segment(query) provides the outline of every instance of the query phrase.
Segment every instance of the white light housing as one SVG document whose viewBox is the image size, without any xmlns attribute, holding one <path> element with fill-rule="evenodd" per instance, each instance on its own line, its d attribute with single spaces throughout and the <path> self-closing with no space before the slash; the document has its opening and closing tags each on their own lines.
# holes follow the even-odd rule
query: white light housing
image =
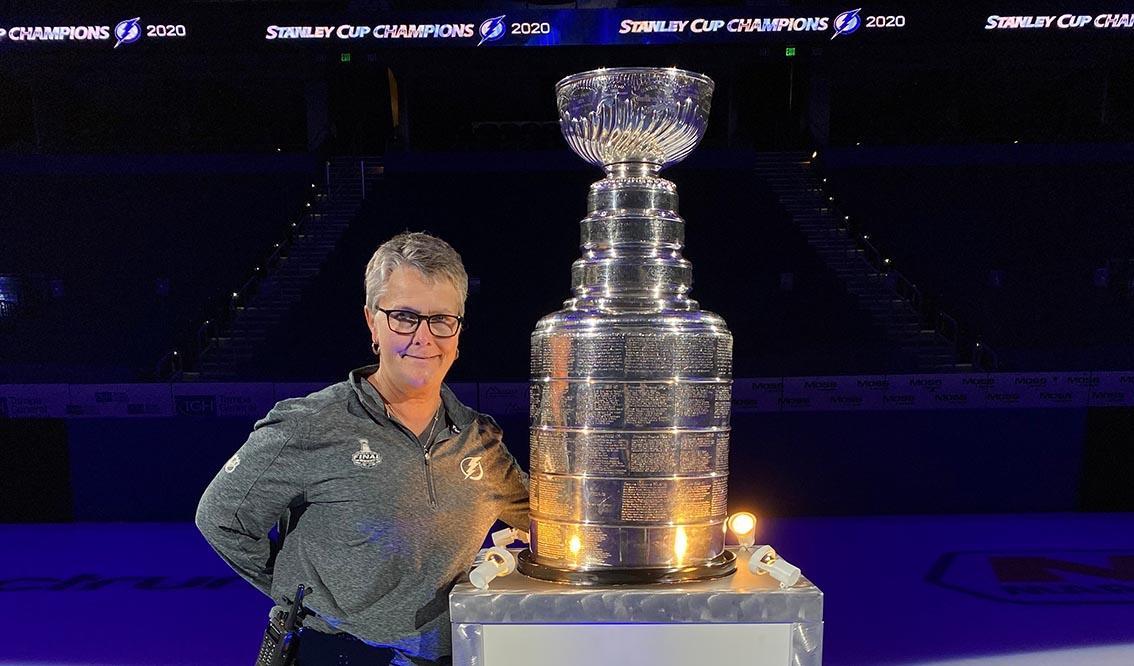
<svg viewBox="0 0 1134 666">
<path fill-rule="evenodd" d="M 769 574 L 780 583 L 780 588 L 788 588 L 797 583 L 801 576 L 801 569 L 779 557 L 775 550 L 770 545 L 764 545 L 757 549 L 749 559 L 748 566 L 750 572 L 758 575 Z"/>
<path fill-rule="evenodd" d="M 518 540 L 527 544 L 530 538 L 527 532 L 514 528 L 505 528 L 492 533 L 490 538 L 494 546 L 499 547 L 504 547 Z"/>
<path fill-rule="evenodd" d="M 511 552 L 499 546 L 495 546 L 488 549 L 485 555 L 484 562 L 472 570 L 469 575 L 470 582 L 479 589 L 484 590 L 488 588 L 490 582 L 497 577 L 507 575 L 516 569 L 516 561 Z"/>
</svg>

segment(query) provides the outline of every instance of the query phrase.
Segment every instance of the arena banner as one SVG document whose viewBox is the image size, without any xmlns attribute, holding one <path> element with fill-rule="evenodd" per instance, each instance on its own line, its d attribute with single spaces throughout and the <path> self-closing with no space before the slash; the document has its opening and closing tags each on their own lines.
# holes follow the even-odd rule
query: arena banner
<svg viewBox="0 0 1134 666">
<path fill-rule="evenodd" d="M 503 383 L 479 383 L 478 394 L 479 411 L 493 415 L 506 416 L 515 416 L 528 414 L 530 390 L 528 382 L 507 382 Z"/>
<path fill-rule="evenodd" d="M 271 5 L 254 5 L 166 3 L 125 13 L 81 8 L 72 12 L 0 17 L 0 51 L 49 49 L 92 49 L 125 54 L 135 51 L 247 51 L 322 47 L 340 51 L 412 47 L 457 47 L 461 48 L 655 46 L 732 44 L 757 46 L 806 44 L 840 50 L 863 42 L 910 44 L 1009 40 L 1019 38 L 1134 39 L 1134 2 L 1042 2 L 997 4 L 997 9 L 961 3 L 878 3 L 863 5 L 830 2 L 800 7 L 779 6 L 727 7 L 642 7 L 595 9 L 488 9 L 432 12 L 392 12 L 325 9 L 296 9 Z M 784 49 L 783 56 L 794 56 L 794 51 Z"/>
<path fill-rule="evenodd" d="M 185 417 L 245 417 L 258 418 L 264 416 L 277 401 L 276 394 L 276 385 L 269 383 L 209 383 L 188 382 L 172 384 L 172 397 L 175 415 Z"/>
<path fill-rule="evenodd" d="M 67 416 L 67 405 L 69 401 L 69 387 L 65 384 L 0 384 L 0 418 L 62 418 Z"/>
<path fill-rule="evenodd" d="M 1099 407 L 1107 406 L 1122 407 L 1134 405 L 1134 372 L 1126 371 L 1117 371 L 1115 372 L 1103 372 L 1093 373 L 1089 380 L 1088 405 Z"/>
<path fill-rule="evenodd" d="M 68 386 L 68 402 L 66 406 L 67 417 L 84 418 L 168 417 L 173 415 L 171 384 L 157 384 L 135 383 L 133 384 L 73 384 Z"/>
<path fill-rule="evenodd" d="M 766 378 L 738 379 L 733 380 L 732 393 L 732 409 L 734 413 L 780 412 L 784 382 L 783 378 Z"/>
</svg>

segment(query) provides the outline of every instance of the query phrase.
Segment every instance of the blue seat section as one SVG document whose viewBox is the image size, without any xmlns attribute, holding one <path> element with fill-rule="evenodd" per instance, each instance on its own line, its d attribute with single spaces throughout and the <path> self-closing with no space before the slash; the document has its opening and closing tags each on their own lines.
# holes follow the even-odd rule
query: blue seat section
<svg viewBox="0 0 1134 666">
<path fill-rule="evenodd" d="M 239 287 L 256 263 L 282 234 L 289 215 L 297 211 L 315 163 L 305 158 L 288 168 L 260 173 L 244 168 L 224 170 L 198 165 L 184 173 L 175 169 L 113 168 L 99 174 L 97 167 L 69 173 L 9 173 L 0 178 L 0 273 L 19 286 L 20 308 L 0 329 L 0 382 L 96 381 L 127 381 L 146 376 L 175 341 L 222 302 L 224 295 Z"/>
<path fill-rule="evenodd" d="M 852 166 L 827 171 L 845 210 L 872 235 L 872 241 L 892 257 L 896 267 L 945 310 L 983 337 L 999 356 L 1001 369 L 1062 370 L 1122 368 L 1134 366 L 1134 345 L 1129 344 L 1134 315 L 1134 200 L 1129 195 L 1134 169 L 1128 162 L 1107 164 L 980 164 Z"/>
<path fill-rule="evenodd" d="M 540 316 L 558 310 L 570 295 L 570 266 L 580 254 L 578 221 L 585 215 L 587 187 L 602 174 L 590 168 L 502 169 L 499 164 L 487 164 L 483 172 L 397 171 L 392 164 L 376 192 L 287 325 L 276 347 L 265 355 L 262 379 L 332 379 L 371 358 L 361 310 L 363 268 L 376 246 L 401 230 L 427 230 L 450 241 L 461 253 L 474 282 L 461 342 L 462 354 L 451 374 L 455 380 L 526 379 L 531 332 Z M 751 170 L 680 167 L 664 173 L 678 185 L 682 214 L 687 222 L 685 255 L 694 265 L 693 295 L 703 306 L 724 316 L 734 334 L 737 376 L 773 376 L 787 374 L 857 373 L 905 369 L 901 359 L 813 254 Z M 791 290 L 781 289 L 781 274 L 790 274 Z"/>
</svg>

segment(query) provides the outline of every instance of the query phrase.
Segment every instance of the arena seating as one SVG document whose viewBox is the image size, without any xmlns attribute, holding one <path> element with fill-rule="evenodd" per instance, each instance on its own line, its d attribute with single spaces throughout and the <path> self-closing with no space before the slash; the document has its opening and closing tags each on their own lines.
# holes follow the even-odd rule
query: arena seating
<svg viewBox="0 0 1134 666">
<path fill-rule="evenodd" d="M 1127 368 L 1134 360 L 1129 347 L 1129 332 L 1134 322 L 1129 267 L 1134 250 L 1134 203 L 1120 194 L 1128 189 L 1134 168 L 1119 164 L 1023 165 L 978 164 L 963 166 L 898 165 L 851 167 L 828 170 L 830 185 L 844 208 L 894 260 L 895 265 L 946 308 L 979 332 L 997 353 L 1002 369 L 1030 370 Z"/>
<path fill-rule="evenodd" d="M 296 210 L 315 169 L 315 160 L 305 157 L 270 169 L 259 163 L 226 170 L 223 165 L 241 158 L 213 158 L 214 165 L 177 172 L 177 158 L 163 158 L 175 167 L 149 174 L 111 168 L 101 175 L 92 171 L 49 176 L 17 173 L 0 178 L 0 196 L 5 203 L 0 254 L 0 273 L 21 286 L 23 304 L 10 314 L 0 332 L 4 363 L 0 365 L 0 381 L 127 381 L 145 376 L 180 332 L 215 307 L 223 294 L 237 286 L 287 224 L 288 215 Z M 133 160 L 116 158 L 113 167 Z"/>
</svg>

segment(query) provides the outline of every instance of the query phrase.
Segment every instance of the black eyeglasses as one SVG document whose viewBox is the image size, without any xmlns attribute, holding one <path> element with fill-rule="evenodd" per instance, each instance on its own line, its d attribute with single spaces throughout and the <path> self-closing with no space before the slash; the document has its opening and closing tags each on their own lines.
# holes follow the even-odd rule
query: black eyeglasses
<svg viewBox="0 0 1134 666">
<path fill-rule="evenodd" d="M 422 315 L 412 311 L 404 310 L 388 310 L 376 306 L 376 310 L 385 314 L 389 329 L 393 332 L 401 334 L 412 334 L 417 331 L 422 321 L 426 321 L 430 332 L 434 337 L 441 338 L 452 337 L 458 333 L 463 323 L 463 317 L 446 314 Z"/>
</svg>

